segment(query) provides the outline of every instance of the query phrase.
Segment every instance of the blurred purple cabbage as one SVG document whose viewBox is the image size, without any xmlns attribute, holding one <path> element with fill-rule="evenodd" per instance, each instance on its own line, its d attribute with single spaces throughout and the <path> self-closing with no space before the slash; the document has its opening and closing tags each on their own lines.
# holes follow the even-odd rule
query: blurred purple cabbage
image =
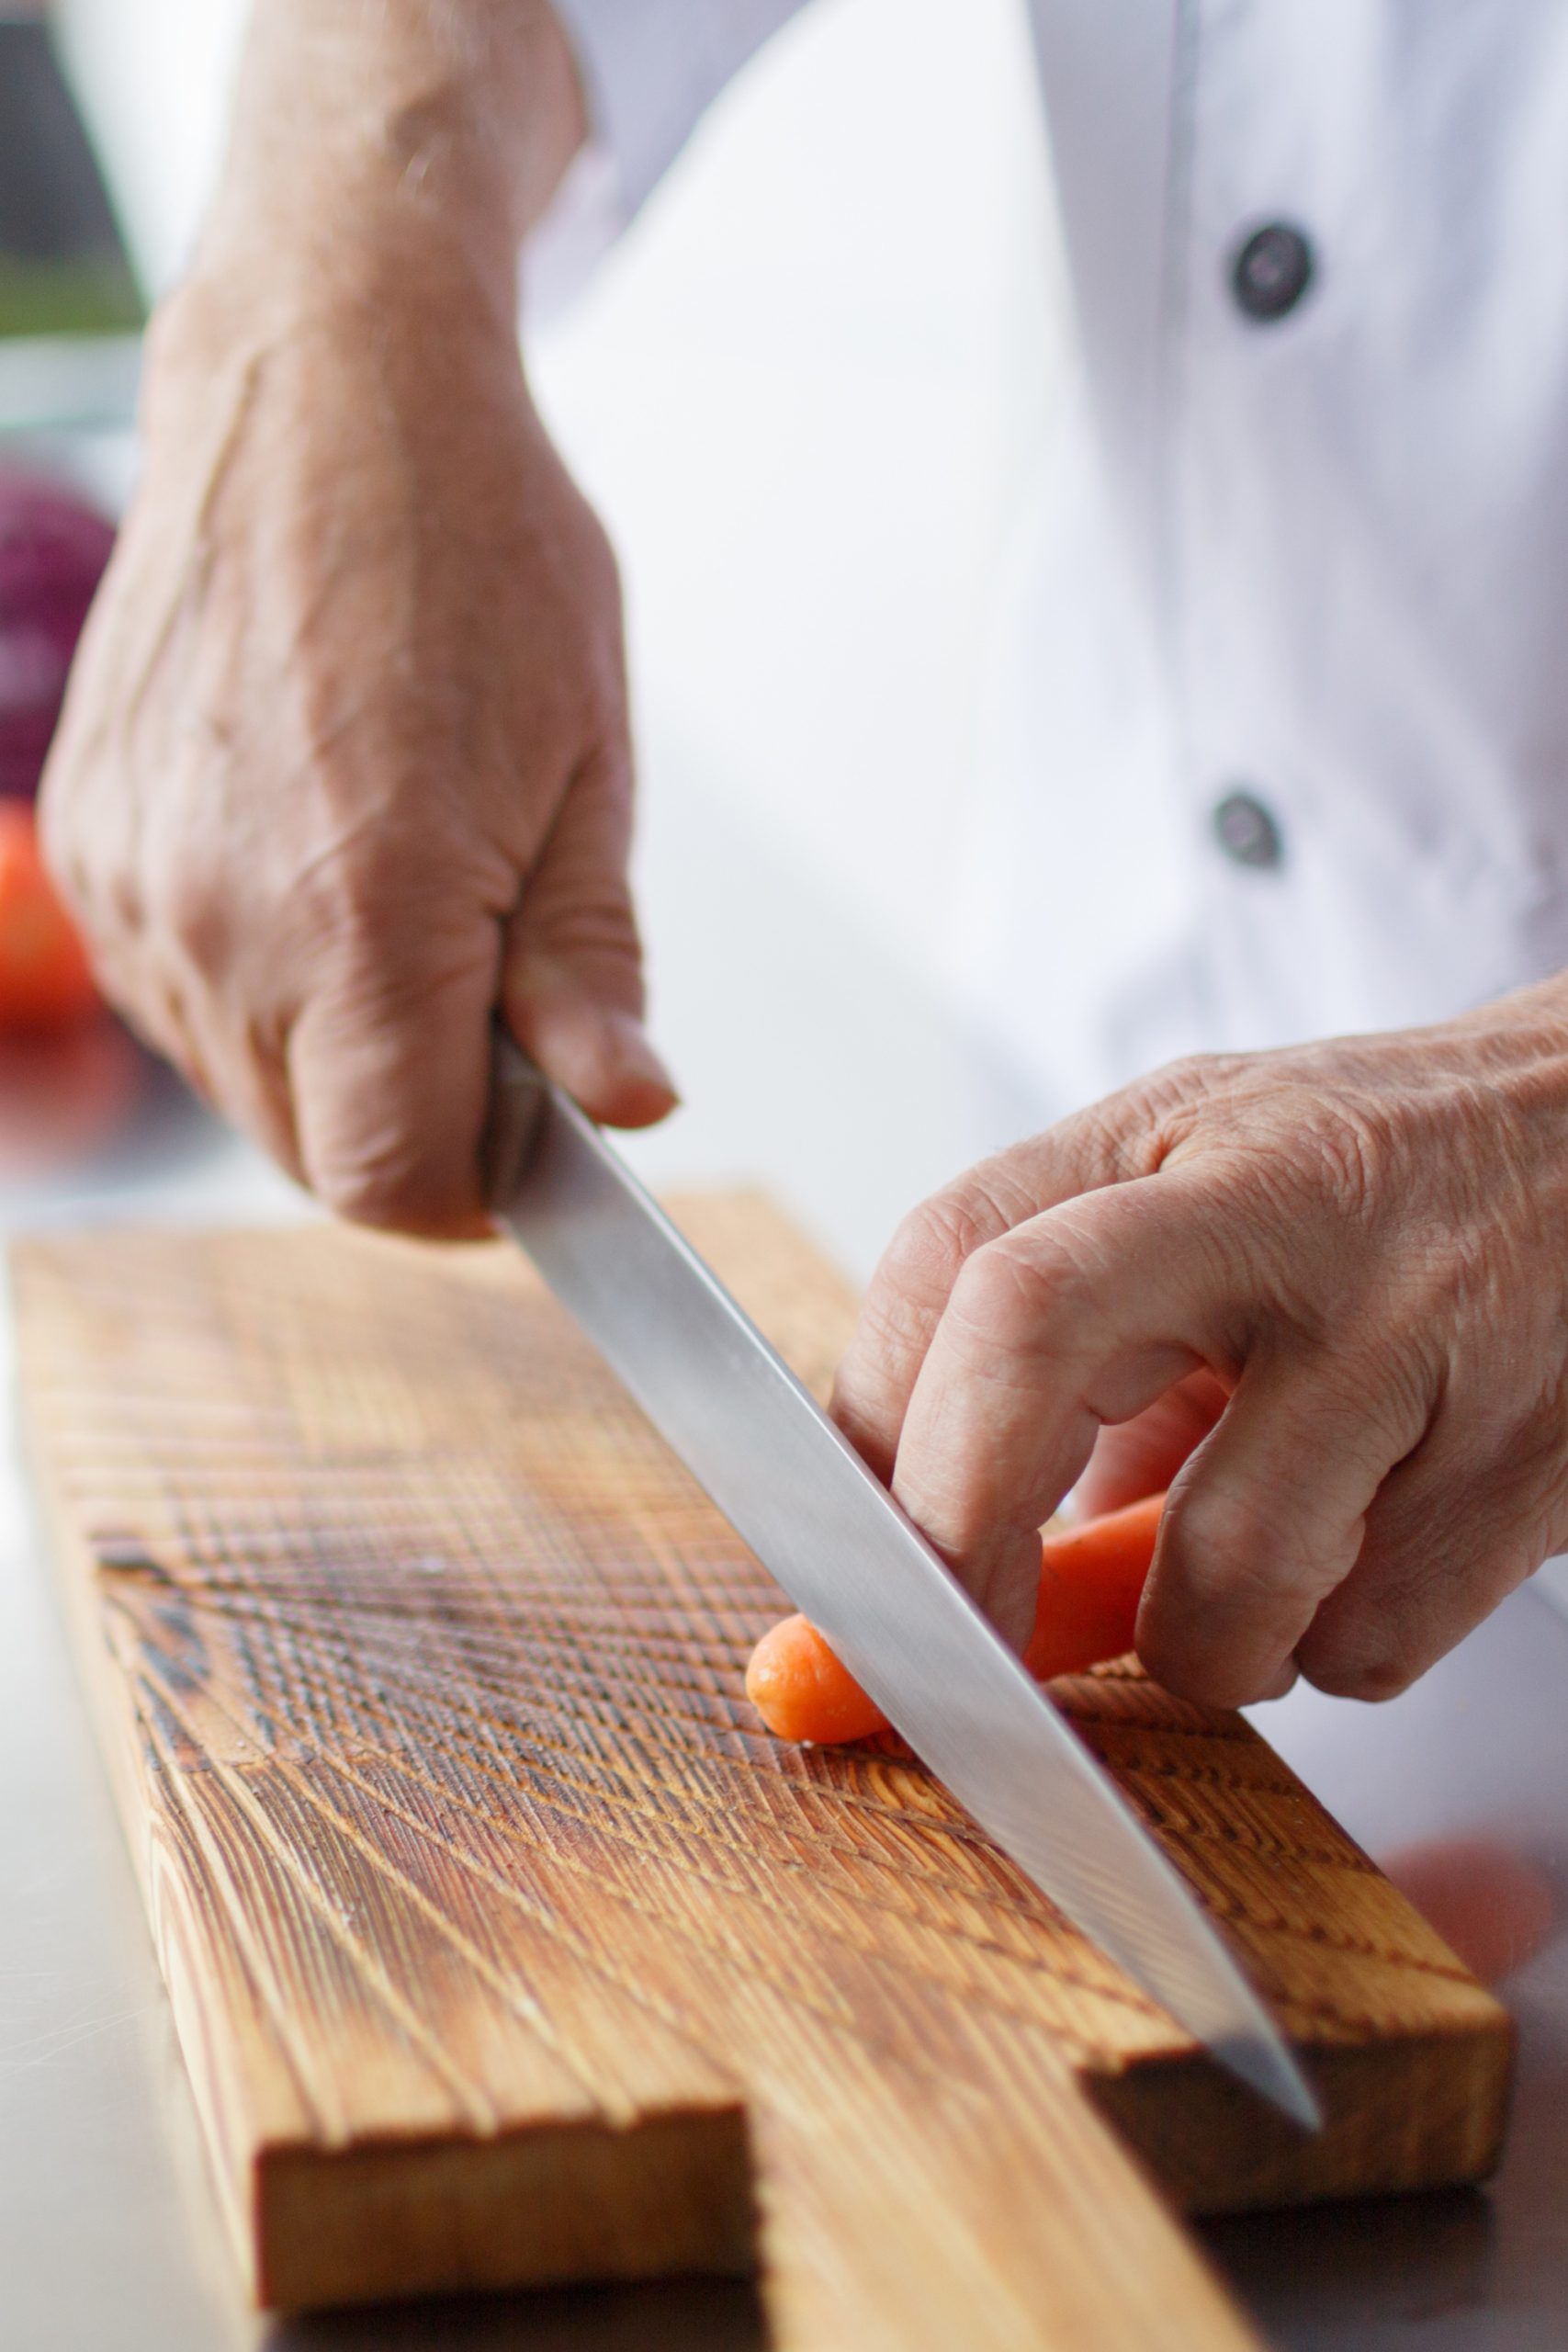
<svg viewBox="0 0 1568 2352">
<path fill-rule="evenodd" d="M 0 795 L 29 798 L 35 794 L 61 707 L 69 667 L 90 604 L 114 544 L 114 527 L 63 484 L 0 468 Z"/>
</svg>

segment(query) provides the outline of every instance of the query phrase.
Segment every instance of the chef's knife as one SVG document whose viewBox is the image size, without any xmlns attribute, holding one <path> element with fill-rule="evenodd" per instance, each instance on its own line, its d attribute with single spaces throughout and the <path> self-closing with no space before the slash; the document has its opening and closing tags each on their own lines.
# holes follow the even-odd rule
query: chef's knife
<svg viewBox="0 0 1568 2352">
<path fill-rule="evenodd" d="M 694 1476 L 919 1755 L 1047 1897 L 1230 2070 L 1305 2128 L 1321 2126 L 1320 2108 L 1283 2039 L 1192 1894 L 1100 1767 L 936 1554 L 580 1109 L 504 1038 L 499 1039 L 486 1172 L 491 1208 Z"/>
</svg>

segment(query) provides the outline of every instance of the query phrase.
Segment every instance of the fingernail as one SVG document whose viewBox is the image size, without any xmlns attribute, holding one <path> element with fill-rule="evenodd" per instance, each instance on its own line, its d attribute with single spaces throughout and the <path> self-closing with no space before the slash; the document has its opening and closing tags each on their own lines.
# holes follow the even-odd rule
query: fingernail
<svg viewBox="0 0 1568 2352">
<path fill-rule="evenodd" d="M 637 1017 L 617 1009 L 598 1008 L 594 1025 L 596 1037 L 594 1098 L 589 1106 L 617 1125 L 633 1128 L 657 1123 L 679 1102 L 680 1097 L 667 1069 Z"/>
<path fill-rule="evenodd" d="M 669 1069 L 638 1021 L 627 1013 L 612 1011 L 604 1016 L 604 1027 L 612 1056 L 626 1074 L 642 1080 L 677 1102 L 681 1099 Z"/>
</svg>

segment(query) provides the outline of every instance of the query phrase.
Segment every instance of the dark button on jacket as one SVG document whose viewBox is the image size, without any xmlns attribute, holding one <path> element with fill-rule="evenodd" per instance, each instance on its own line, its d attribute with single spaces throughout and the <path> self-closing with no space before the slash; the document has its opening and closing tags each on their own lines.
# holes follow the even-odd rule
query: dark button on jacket
<svg viewBox="0 0 1568 2352">
<path fill-rule="evenodd" d="M 1212 820 L 1214 836 L 1224 854 L 1236 865 L 1258 869 L 1276 869 L 1284 862 L 1284 839 L 1278 821 L 1267 806 L 1251 792 L 1238 789 L 1228 794 L 1214 807 Z"/>
<path fill-rule="evenodd" d="M 1286 222 L 1265 224 L 1247 238 L 1235 256 L 1231 277 L 1237 305 L 1247 317 L 1262 323 L 1282 319 L 1298 304 L 1311 282 L 1314 266 L 1312 249 L 1301 232 Z"/>
</svg>

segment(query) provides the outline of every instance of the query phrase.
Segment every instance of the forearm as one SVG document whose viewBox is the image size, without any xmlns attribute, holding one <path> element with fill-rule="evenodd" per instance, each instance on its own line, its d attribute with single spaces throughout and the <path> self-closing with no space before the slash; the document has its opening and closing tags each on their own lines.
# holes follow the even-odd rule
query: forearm
<svg viewBox="0 0 1568 2352">
<path fill-rule="evenodd" d="M 582 99 L 570 51 L 547 0 L 255 0 L 226 174 L 197 255 L 197 273 L 285 282 L 294 300 L 362 300 L 376 294 L 383 271 L 457 280 L 508 316 L 513 308 L 517 248 L 546 207 L 586 131 Z"/>
</svg>

